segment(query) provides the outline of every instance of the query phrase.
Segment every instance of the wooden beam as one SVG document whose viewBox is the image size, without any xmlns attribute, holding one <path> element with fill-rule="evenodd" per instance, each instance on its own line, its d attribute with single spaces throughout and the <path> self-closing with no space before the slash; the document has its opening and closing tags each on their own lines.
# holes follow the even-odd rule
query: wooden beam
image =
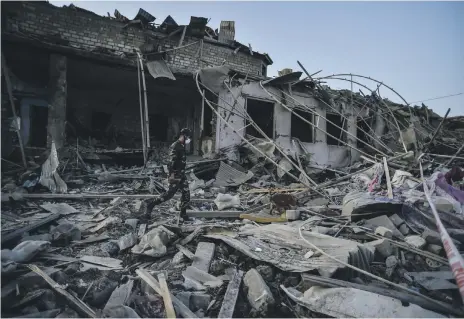
<svg viewBox="0 0 464 319">
<path fill-rule="evenodd" d="M 20 132 L 20 127 L 19 129 L 18 124 L 16 121 L 17 118 L 15 106 L 12 92 L 12 88 L 11 81 L 9 75 L 9 70 L 6 64 L 6 61 L 3 52 L 2 53 L 1 61 L 2 65 L 2 69 L 5 80 L 6 85 L 12 111 L 15 123 L 15 130 L 17 134 L 23 162 L 23 166 L 27 169 L 27 164 L 23 143 L 22 138 Z"/>
<path fill-rule="evenodd" d="M 163 291 L 158 281 L 145 270 L 140 268 L 136 270 L 137 275 L 144 281 L 152 288 L 161 296 L 163 295 Z M 173 303 L 180 315 L 184 318 L 198 318 L 186 305 L 174 296 L 171 293 L 171 298 Z"/>
<path fill-rule="evenodd" d="M 40 276 L 47 282 L 54 291 L 63 297 L 68 301 L 70 308 L 74 309 L 76 312 L 82 316 L 90 318 L 98 318 L 95 312 L 81 300 L 75 297 L 68 292 L 57 283 L 38 267 L 30 264 L 27 267 Z"/>
<path fill-rule="evenodd" d="M 165 307 L 166 315 L 167 318 L 176 318 L 176 317 L 169 290 L 164 273 L 159 273 L 158 276 L 160 287 L 163 291 L 162 295 Z"/>
</svg>

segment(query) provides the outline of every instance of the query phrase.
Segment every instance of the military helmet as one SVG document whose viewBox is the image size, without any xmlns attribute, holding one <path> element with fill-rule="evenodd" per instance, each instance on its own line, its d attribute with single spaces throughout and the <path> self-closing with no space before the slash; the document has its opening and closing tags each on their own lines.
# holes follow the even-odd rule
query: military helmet
<svg viewBox="0 0 464 319">
<path fill-rule="evenodd" d="M 187 128 L 183 128 L 180 132 L 180 135 L 183 135 L 190 138 L 192 135 L 191 130 Z"/>
</svg>

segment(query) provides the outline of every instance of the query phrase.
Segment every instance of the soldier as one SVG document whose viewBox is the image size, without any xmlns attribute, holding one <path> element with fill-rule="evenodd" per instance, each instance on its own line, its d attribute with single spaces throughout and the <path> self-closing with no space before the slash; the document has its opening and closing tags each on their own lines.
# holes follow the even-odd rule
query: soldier
<svg viewBox="0 0 464 319">
<path fill-rule="evenodd" d="M 187 128 L 183 128 L 180 132 L 180 137 L 170 146 L 170 162 L 168 166 L 169 172 L 168 183 L 169 181 L 169 190 L 163 194 L 158 198 L 154 200 L 148 200 L 146 207 L 145 213 L 148 217 L 155 206 L 172 198 L 176 192 L 180 189 L 181 193 L 181 206 L 180 215 L 184 221 L 188 220 L 186 212 L 190 199 L 190 194 L 188 182 L 185 174 L 186 158 L 185 145 L 190 143 L 191 131 Z"/>
</svg>

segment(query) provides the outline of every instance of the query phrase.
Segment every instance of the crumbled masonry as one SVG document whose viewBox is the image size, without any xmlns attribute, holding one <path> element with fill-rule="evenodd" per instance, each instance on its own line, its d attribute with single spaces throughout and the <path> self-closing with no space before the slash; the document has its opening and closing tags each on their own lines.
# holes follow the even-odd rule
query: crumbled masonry
<svg viewBox="0 0 464 319">
<path fill-rule="evenodd" d="M 281 70 L 276 78 L 266 76 L 271 57 L 235 40 L 235 21 L 221 21 L 218 30 L 208 24 L 208 18 L 194 17 L 181 26 L 170 16 L 161 21 L 141 8 L 133 20 L 118 11 L 101 16 L 73 5 L 57 7 L 47 2 L 2 2 L 2 106 L 1 317 L 241 318 L 282 317 L 464 317 L 461 252 L 464 248 L 464 116 L 441 117 L 426 106 L 411 106 L 395 89 L 379 80 L 361 75 L 344 73 L 327 76 L 308 70 L 298 61 L 301 71 Z M 168 149 L 183 126 L 192 130 L 191 142 L 187 147 L 186 175 L 191 196 L 186 221 L 180 219 L 180 194 L 157 206 L 146 216 L 144 207 L 168 188 Z M 351 83 L 354 90 L 334 90 L 327 86 L 337 81 Z M 391 91 L 397 102 L 381 97 Z"/>
</svg>

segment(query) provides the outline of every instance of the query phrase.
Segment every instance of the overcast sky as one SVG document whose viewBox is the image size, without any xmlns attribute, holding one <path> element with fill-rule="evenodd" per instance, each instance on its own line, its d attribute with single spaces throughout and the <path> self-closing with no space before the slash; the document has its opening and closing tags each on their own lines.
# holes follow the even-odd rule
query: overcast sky
<svg viewBox="0 0 464 319">
<path fill-rule="evenodd" d="M 209 26 L 214 29 L 218 28 L 221 20 L 235 20 L 236 40 L 242 43 L 252 45 L 253 50 L 269 54 L 275 63 L 268 70 L 268 76 L 277 75 L 277 70 L 285 68 L 299 70 L 298 59 L 310 73 L 323 69 L 319 75 L 328 75 L 336 73 L 353 73 L 372 77 L 392 87 L 409 102 L 419 101 L 449 95 L 464 93 L 464 2 L 255 2 L 184 2 L 170 1 L 130 2 L 78 1 L 73 4 L 101 15 L 112 14 L 115 8 L 130 19 L 134 18 L 139 8 L 143 8 L 157 18 L 155 22 L 160 24 L 169 14 L 180 24 L 188 24 L 191 16 L 198 16 L 210 18 Z M 464 94 L 423 102 L 442 116 L 450 106 L 452 115 L 464 115 Z M 349 88 L 349 82 L 332 80 L 327 83 L 333 88 Z M 400 102 L 398 98 L 386 88 L 380 89 L 381 96 Z M 70 5 L 68 1 L 49 1 L 57 6 Z M 376 86 L 373 82 L 360 81 L 375 90 Z M 356 91 L 361 87 L 354 86 Z"/>
</svg>

